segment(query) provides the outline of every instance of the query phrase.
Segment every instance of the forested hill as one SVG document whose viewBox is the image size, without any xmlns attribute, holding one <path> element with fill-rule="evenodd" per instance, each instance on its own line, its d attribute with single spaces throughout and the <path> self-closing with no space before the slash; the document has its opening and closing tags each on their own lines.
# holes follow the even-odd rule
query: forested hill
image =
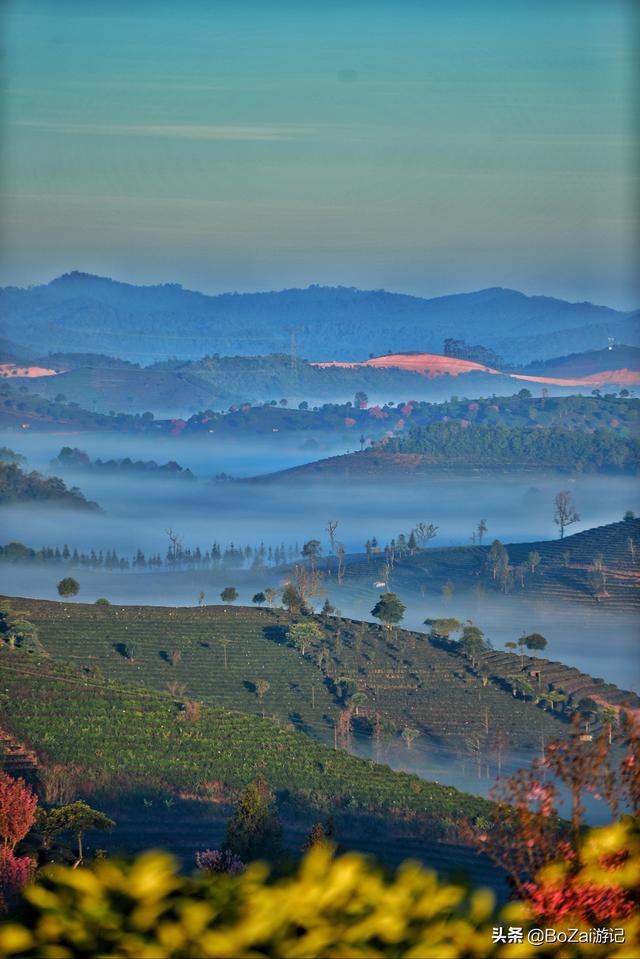
<svg viewBox="0 0 640 959">
<path fill-rule="evenodd" d="M 35 471 L 28 473 L 24 471 L 17 465 L 0 461 L 0 504 L 15 502 L 44 502 L 74 508 L 89 510 L 99 510 L 99 506 L 93 502 L 88 501 L 77 487 L 67 488 L 63 480 L 57 477 L 45 477 Z"/>
<path fill-rule="evenodd" d="M 606 345 L 608 335 L 633 346 L 639 342 L 637 329 L 624 313 L 588 303 L 571 303 L 550 297 L 531 296 L 509 289 L 495 288 L 429 299 L 381 290 L 364 291 L 353 288 L 316 286 L 272 292 L 208 296 L 174 284 L 140 287 L 73 271 L 45 285 L 22 289 L 11 287 L 0 290 L 0 308 L 4 317 L 4 334 L 21 347 L 31 348 L 36 341 L 42 351 L 104 353 L 146 364 L 171 355 L 183 359 L 215 352 L 231 355 L 263 354 L 289 350 L 293 328 L 299 355 L 315 360 L 362 359 L 363 348 L 376 353 L 417 350 L 438 351 L 446 337 L 470 338 L 482 331 L 483 343 L 513 362 L 523 362 Z"/>
<path fill-rule="evenodd" d="M 444 465 L 505 466 L 531 466 L 550 467 L 581 472 L 637 472 L 640 465 L 640 444 L 637 439 L 623 439 L 608 429 L 599 429 L 590 433 L 554 427 L 545 430 L 535 427 L 474 426 L 463 423 L 439 423 L 424 427 L 411 427 L 407 434 L 384 441 L 380 446 L 385 452 L 418 454 L 428 462 Z"/>
<path fill-rule="evenodd" d="M 468 423 L 441 423 L 410 428 L 406 435 L 386 438 L 365 451 L 335 456 L 261 477 L 255 481 L 300 480 L 329 476 L 336 478 L 378 477 L 387 474 L 412 476 L 417 472 L 441 468 L 472 468 L 476 469 L 543 468 L 574 472 L 637 473 L 640 467 L 640 442 L 636 439 L 622 438 L 610 430 L 595 430 L 591 433 L 554 427 L 546 429 L 535 427 L 474 426 Z"/>
</svg>

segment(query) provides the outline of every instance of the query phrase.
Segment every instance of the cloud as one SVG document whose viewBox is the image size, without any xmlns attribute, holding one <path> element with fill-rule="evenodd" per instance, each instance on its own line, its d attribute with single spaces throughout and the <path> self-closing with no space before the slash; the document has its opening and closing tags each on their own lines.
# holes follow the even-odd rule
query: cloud
<svg viewBox="0 0 640 959">
<path fill-rule="evenodd" d="M 178 139 L 242 141 L 277 141 L 293 139 L 309 133 L 307 129 L 300 127 L 270 126 L 249 126 L 218 124 L 120 124 L 66 123 L 35 120 L 31 121 L 15 121 L 13 125 L 58 134 L 119 137 L 143 136 Z"/>
</svg>

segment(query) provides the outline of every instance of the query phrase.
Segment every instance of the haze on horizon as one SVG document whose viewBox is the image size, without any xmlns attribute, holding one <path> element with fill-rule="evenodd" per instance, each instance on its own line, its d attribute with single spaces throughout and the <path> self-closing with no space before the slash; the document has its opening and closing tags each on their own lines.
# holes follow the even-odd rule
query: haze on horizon
<svg viewBox="0 0 640 959">
<path fill-rule="evenodd" d="M 27 286 L 75 269 L 145 284 L 174 281 L 203 292 L 280 289 L 316 283 L 402 291 L 428 297 L 495 286 L 630 309 L 639 305 L 640 283 L 635 274 L 636 162 L 634 10 L 630 0 L 533 0 L 506 5 L 495 0 L 455 0 L 444 8 L 434 0 L 361 3 L 224 2 L 141 2 L 132 8 L 120 0 L 96 0 L 87 6 L 64 0 L 6 0 L 3 10 L 2 284 Z"/>
</svg>

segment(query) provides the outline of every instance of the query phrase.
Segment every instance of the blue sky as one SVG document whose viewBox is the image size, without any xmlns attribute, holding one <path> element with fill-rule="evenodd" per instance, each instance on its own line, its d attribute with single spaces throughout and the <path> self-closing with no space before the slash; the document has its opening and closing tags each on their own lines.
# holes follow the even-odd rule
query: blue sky
<svg viewBox="0 0 640 959">
<path fill-rule="evenodd" d="M 450 2 L 276 2 L 68 0 L 5 0 L 3 11 L 2 261 L 0 283 L 37 283 L 69 269 L 93 271 L 137 282 L 177 282 L 208 291 L 278 288 L 319 282 L 401 290 L 430 295 L 497 285 L 632 308 L 640 304 L 640 289 L 634 275 L 638 132 L 633 125 L 637 65 L 631 3 L 624 0 L 454 0 Z"/>
</svg>

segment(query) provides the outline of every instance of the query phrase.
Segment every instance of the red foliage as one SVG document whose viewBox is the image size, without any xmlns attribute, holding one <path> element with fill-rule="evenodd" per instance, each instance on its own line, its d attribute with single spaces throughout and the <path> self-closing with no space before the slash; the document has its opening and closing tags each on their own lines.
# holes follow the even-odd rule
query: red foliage
<svg viewBox="0 0 640 959">
<path fill-rule="evenodd" d="M 595 926 L 613 921 L 631 917 L 637 907 L 625 889 L 609 885 L 600 885 L 593 883 L 578 882 L 568 877 L 556 881 L 545 881 L 537 883 L 527 883 L 524 887 L 526 901 L 535 918 L 549 924 L 556 924 L 568 917 L 581 920 L 585 924 Z"/>
<path fill-rule="evenodd" d="M 384 418 L 388 415 L 383 411 L 379 405 L 376 405 L 369 408 L 369 414 L 375 418 L 380 419 Z"/>
<path fill-rule="evenodd" d="M 0 770 L 0 838 L 5 848 L 12 851 L 18 842 L 26 836 L 34 822 L 37 803 L 37 797 L 23 779 L 15 779 Z"/>
<path fill-rule="evenodd" d="M 344 425 L 347 427 L 351 427 L 355 425 L 356 424 L 356 420 L 350 417 L 345 417 L 344 420 Z"/>
<path fill-rule="evenodd" d="M 29 857 L 16 857 L 9 848 L 0 848 L 0 910 L 4 911 L 10 907 L 22 888 L 30 879 L 34 870 L 34 861 Z"/>
</svg>

